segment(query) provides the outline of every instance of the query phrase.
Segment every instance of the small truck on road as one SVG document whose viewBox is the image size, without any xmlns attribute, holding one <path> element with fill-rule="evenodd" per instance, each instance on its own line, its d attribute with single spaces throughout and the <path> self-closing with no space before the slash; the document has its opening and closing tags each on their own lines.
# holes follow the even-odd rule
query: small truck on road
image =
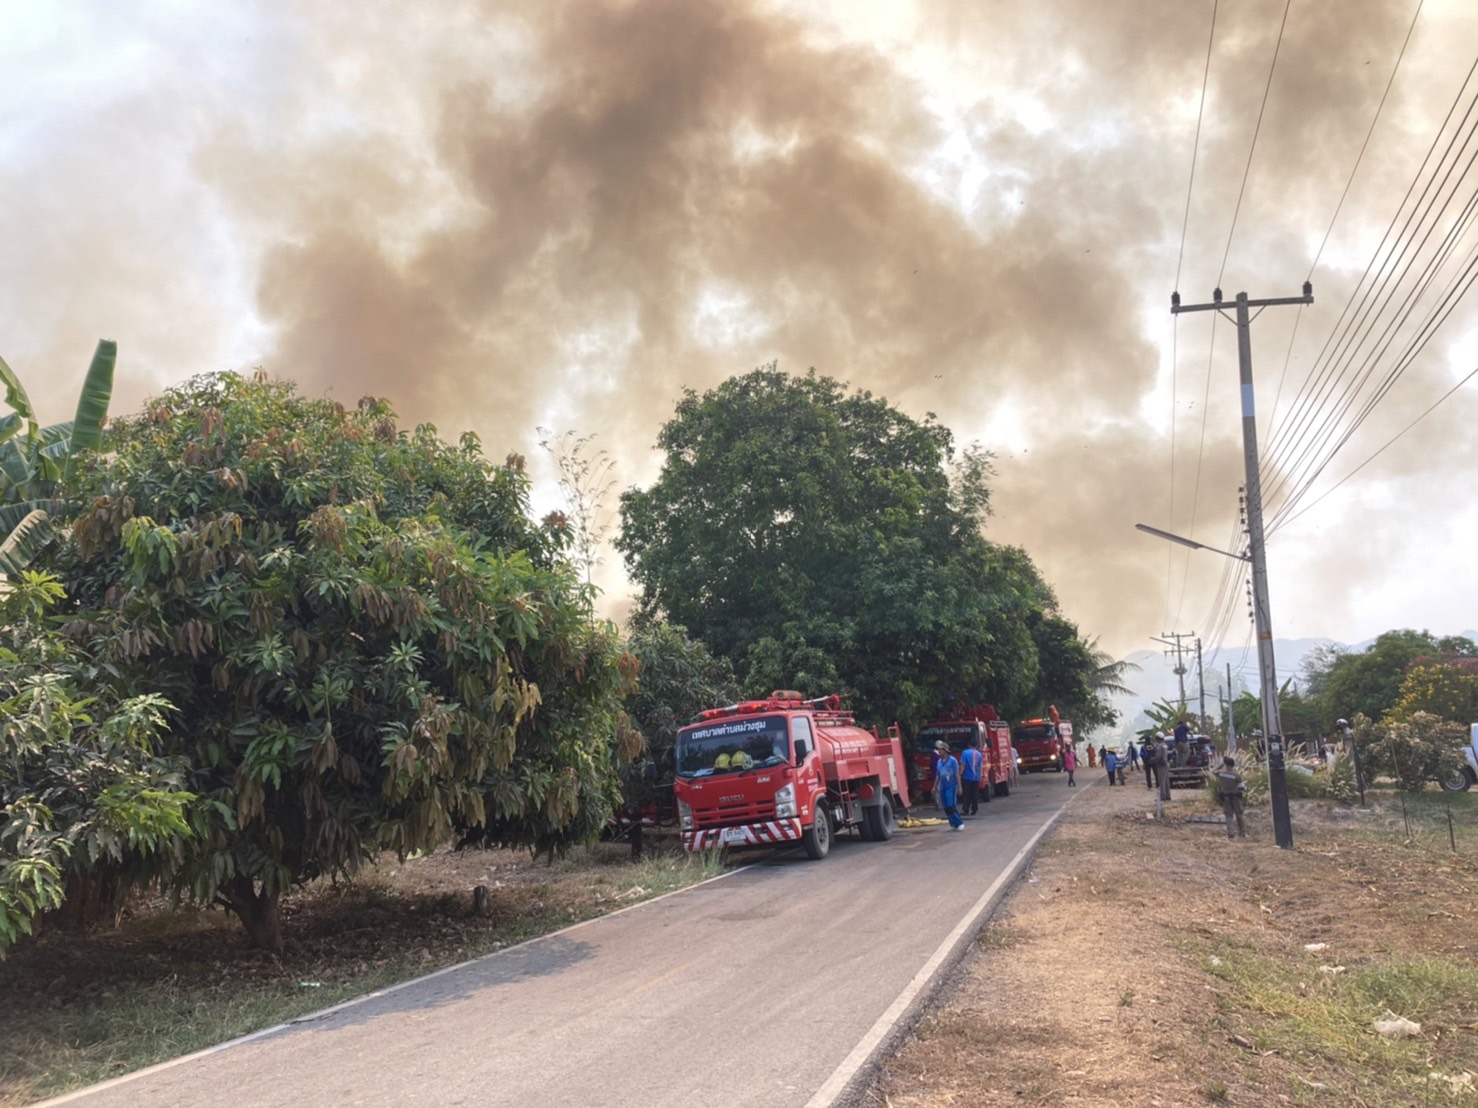
<svg viewBox="0 0 1478 1108">
<path fill-rule="evenodd" d="M 898 817 L 905 814 L 909 801 L 906 765 L 897 726 L 884 737 L 857 724 L 835 695 L 806 700 L 797 692 L 778 689 L 765 698 L 704 711 L 676 737 L 674 792 L 683 847 L 690 852 L 721 847 L 739 848 L 800 843 L 812 860 L 826 857 L 837 831 L 855 827 L 865 841 L 891 840 Z"/>
<path fill-rule="evenodd" d="M 1478 723 L 1470 724 L 1469 741 L 1463 748 L 1464 764 L 1453 769 L 1441 782 L 1443 788 L 1448 791 L 1463 792 L 1478 783 Z"/>
</svg>

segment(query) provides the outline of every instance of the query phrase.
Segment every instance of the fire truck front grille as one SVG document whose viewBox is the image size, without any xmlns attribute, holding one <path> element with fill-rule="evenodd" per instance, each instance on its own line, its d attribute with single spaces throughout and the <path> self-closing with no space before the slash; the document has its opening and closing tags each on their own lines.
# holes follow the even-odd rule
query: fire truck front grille
<svg viewBox="0 0 1478 1108">
<path fill-rule="evenodd" d="M 717 808 L 693 812 L 697 828 L 728 826 L 774 820 L 776 816 L 773 798 L 762 802 L 743 801 L 720 802 Z"/>
</svg>

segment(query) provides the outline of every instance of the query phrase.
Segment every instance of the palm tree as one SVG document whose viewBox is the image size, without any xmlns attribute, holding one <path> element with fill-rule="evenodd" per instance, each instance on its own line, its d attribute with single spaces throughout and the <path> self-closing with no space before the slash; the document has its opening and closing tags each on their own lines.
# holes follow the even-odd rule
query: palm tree
<svg viewBox="0 0 1478 1108">
<path fill-rule="evenodd" d="M 13 576 L 30 563 L 54 537 L 50 516 L 60 486 L 70 474 L 74 458 L 83 450 L 98 448 L 107 416 L 117 355 L 116 342 L 100 339 L 88 371 L 73 420 L 43 427 L 38 424 L 28 395 L 14 371 L 0 357 L 0 380 L 11 412 L 0 419 L 0 537 L 0 576 Z"/>
<path fill-rule="evenodd" d="M 1098 636 L 1086 641 L 1087 650 L 1093 668 L 1089 675 L 1089 682 L 1095 693 L 1117 696 L 1135 696 L 1135 692 L 1123 684 L 1124 675 L 1130 672 L 1139 672 L 1142 667 L 1126 660 L 1117 660 L 1098 646 Z"/>
</svg>

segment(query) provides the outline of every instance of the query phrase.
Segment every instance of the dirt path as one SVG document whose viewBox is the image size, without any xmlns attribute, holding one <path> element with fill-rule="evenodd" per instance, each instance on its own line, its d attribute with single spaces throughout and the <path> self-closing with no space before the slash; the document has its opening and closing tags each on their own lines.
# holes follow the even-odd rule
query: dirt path
<svg viewBox="0 0 1478 1108">
<path fill-rule="evenodd" d="M 1478 1103 L 1478 936 L 1473 909 L 1478 882 L 1478 828 L 1452 854 L 1446 836 L 1406 840 L 1403 820 L 1385 802 L 1363 811 L 1296 802 L 1294 851 L 1276 848 L 1266 808 L 1249 813 L 1250 838 L 1229 842 L 1220 826 L 1186 820 L 1220 815 L 1203 796 L 1177 793 L 1165 822 L 1147 820 L 1153 796 L 1142 787 L 1110 788 L 1099 783 L 1075 805 L 960 969 L 939 1007 L 924 1017 L 861 1103 L 896 1108 L 993 1104 L 1207 1105 Z M 1384 1040 L 1371 1027 L 1387 1007 L 1423 1025 L 1415 1039 Z M 1458 797 L 1471 824 L 1475 797 Z"/>
</svg>

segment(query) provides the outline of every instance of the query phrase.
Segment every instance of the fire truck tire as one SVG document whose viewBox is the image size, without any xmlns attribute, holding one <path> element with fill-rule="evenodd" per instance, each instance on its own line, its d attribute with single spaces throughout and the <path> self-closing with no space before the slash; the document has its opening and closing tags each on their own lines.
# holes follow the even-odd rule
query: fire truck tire
<svg viewBox="0 0 1478 1108">
<path fill-rule="evenodd" d="M 864 809 L 865 837 L 872 841 L 885 842 L 893 837 L 895 822 L 891 799 L 885 795 L 882 804 Z"/>
<path fill-rule="evenodd" d="M 813 860 L 820 860 L 826 857 L 830 849 L 833 835 L 830 817 L 824 808 L 817 808 L 813 824 L 804 830 L 802 836 L 802 844 L 808 857 Z"/>
</svg>

